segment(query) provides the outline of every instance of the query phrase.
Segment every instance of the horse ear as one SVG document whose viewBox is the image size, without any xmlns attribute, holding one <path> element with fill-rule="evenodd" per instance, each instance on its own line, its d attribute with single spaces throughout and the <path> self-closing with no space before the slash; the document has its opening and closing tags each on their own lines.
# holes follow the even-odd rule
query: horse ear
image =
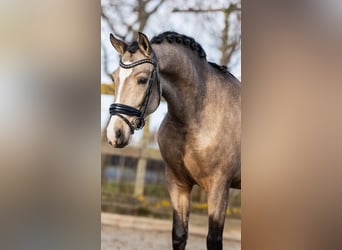
<svg viewBox="0 0 342 250">
<path fill-rule="evenodd" d="M 114 36 L 111 32 L 110 37 L 111 44 L 113 45 L 113 46 L 121 56 L 122 55 L 125 53 L 127 46 L 128 45 L 124 42 L 114 37 Z"/>
<path fill-rule="evenodd" d="M 140 32 L 138 32 L 138 45 L 140 49 L 146 56 L 150 56 L 151 52 L 152 52 L 152 48 L 148 39 L 146 35 Z"/>
</svg>

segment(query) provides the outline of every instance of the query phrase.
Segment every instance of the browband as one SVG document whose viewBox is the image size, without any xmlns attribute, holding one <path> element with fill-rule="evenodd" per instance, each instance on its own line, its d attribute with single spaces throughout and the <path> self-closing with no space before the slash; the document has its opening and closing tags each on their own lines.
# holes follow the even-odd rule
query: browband
<svg viewBox="0 0 342 250">
<path fill-rule="evenodd" d="M 130 64 L 125 64 L 122 60 L 121 58 L 120 61 L 120 66 L 123 68 L 127 69 L 140 65 L 145 63 L 149 63 L 153 65 L 155 65 L 154 61 L 150 59 L 144 59 L 134 62 Z"/>
</svg>

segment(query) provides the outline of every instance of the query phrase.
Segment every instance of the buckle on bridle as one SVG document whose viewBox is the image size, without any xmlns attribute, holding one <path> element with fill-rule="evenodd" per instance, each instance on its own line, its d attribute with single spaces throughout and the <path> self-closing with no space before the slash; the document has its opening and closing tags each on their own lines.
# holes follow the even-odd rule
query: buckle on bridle
<svg viewBox="0 0 342 250">
<path fill-rule="evenodd" d="M 134 128 L 138 130 L 138 129 L 142 129 L 145 125 L 145 119 L 143 117 L 139 117 L 135 119 L 131 122 L 131 123 Z"/>
</svg>

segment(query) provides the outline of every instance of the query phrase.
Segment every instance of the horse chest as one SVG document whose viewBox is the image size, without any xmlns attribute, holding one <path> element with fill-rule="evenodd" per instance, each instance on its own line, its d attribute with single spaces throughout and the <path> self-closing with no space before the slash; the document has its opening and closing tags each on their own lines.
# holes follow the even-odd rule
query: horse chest
<svg viewBox="0 0 342 250">
<path fill-rule="evenodd" d="M 181 176 L 188 176 L 198 184 L 205 188 L 209 182 L 211 182 L 215 176 L 222 172 L 220 170 L 227 161 L 226 149 L 228 148 L 224 142 L 227 140 L 227 133 L 223 135 L 209 123 L 208 127 L 203 126 L 187 128 L 178 126 L 172 120 L 167 117 L 163 122 L 160 128 L 158 137 L 159 139 L 160 150 L 168 169 L 172 170 L 175 174 L 181 178 Z"/>
<path fill-rule="evenodd" d="M 168 168 L 175 172 L 177 176 L 181 179 L 188 179 L 188 177 L 198 184 L 205 187 L 209 177 L 211 169 L 210 164 L 212 158 L 208 158 L 205 149 L 207 147 L 200 148 L 199 145 L 204 145 L 198 141 L 194 143 L 187 142 L 182 136 L 173 134 L 172 143 L 168 140 L 162 140 L 162 143 L 160 143 L 160 147 L 161 153 L 163 157 L 167 164 L 167 168 Z"/>
</svg>

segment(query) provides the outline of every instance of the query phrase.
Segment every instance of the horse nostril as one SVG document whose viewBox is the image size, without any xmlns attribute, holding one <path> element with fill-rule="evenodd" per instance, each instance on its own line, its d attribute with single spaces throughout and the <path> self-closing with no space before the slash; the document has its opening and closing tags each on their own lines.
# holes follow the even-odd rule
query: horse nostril
<svg viewBox="0 0 342 250">
<path fill-rule="evenodd" d="M 111 146 L 113 146 L 111 141 L 109 139 L 108 142 Z"/>
<path fill-rule="evenodd" d="M 122 130 L 120 129 L 119 128 L 116 132 L 116 137 L 119 138 L 120 138 L 122 134 Z"/>
</svg>

